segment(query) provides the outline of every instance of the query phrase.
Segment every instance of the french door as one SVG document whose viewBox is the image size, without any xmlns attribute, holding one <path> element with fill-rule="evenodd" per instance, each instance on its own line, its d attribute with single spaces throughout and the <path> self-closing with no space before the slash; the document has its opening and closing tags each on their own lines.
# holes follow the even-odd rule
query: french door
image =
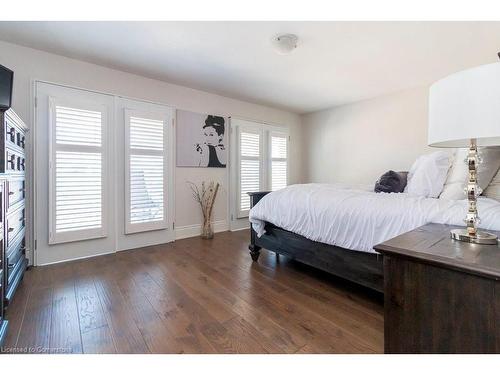
<svg viewBox="0 0 500 375">
<path fill-rule="evenodd" d="M 243 229 L 248 227 L 248 217 L 250 209 L 250 199 L 247 193 L 263 190 L 270 191 L 282 189 L 288 185 L 288 150 L 289 136 L 287 127 L 274 126 L 240 119 L 231 118 L 231 135 L 230 182 L 231 186 L 230 193 L 231 230 Z"/>
<path fill-rule="evenodd" d="M 120 98 L 114 96 L 41 82 L 37 82 L 35 90 L 36 100 L 34 145 L 35 144 L 35 264 L 40 265 L 109 253 L 119 250 L 173 241 L 171 222 L 173 209 L 172 147 L 173 108 Z"/>
<path fill-rule="evenodd" d="M 116 140 L 117 147 L 116 152 L 118 168 L 116 178 L 117 184 L 117 210 L 116 214 L 119 224 L 117 230 L 117 249 L 122 250 L 174 241 L 173 226 L 174 204 L 173 121 L 175 112 L 171 107 L 122 98 L 118 98 L 116 102 L 116 123 L 122 125 L 117 135 Z"/>
</svg>

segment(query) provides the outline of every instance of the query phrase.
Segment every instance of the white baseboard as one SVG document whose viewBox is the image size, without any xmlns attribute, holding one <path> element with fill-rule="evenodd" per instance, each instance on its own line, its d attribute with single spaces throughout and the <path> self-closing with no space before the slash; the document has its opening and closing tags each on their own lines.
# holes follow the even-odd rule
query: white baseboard
<svg viewBox="0 0 500 375">
<path fill-rule="evenodd" d="M 248 230 L 251 228 L 248 225 L 244 227 L 231 229 L 231 232 L 246 230 Z"/>
<path fill-rule="evenodd" d="M 175 239 L 177 240 L 192 237 L 199 236 L 201 233 L 201 224 L 193 224 L 195 225 L 190 225 L 178 227 L 175 230 Z M 221 232 L 229 230 L 227 220 L 220 220 L 212 222 L 213 227 L 215 232 Z"/>
<path fill-rule="evenodd" d="M 106 252 L 94 254 L 78 257 L 60 260 L 49 262 L 41 263 L 37 263 L 36 266 L 45 266 L 52 265 L 74 261 L 87 259 L 100 256 L 114 254 L 115 252 L 116 251 L 112 251 L 110 252 Z"/>
<path fill-rule="evenodd" d="M 230 230 L 233 231 L 237 231 L 247 229 L 251 228 L 250 227 L 250 223 L 248 219 L 249 218 L 240 218 L 231 221 Z"/>
</svg>

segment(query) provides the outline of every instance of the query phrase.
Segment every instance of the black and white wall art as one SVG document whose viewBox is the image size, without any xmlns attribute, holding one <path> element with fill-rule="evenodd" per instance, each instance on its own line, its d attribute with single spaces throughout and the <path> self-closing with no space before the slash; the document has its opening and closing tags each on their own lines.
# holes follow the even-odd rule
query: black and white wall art
<svg viewBox="0 0 500 375">
<path fill-rule="evenodd" d="M 186 111 L 177 110 L 177 142 L 176 146 L 177 160 L 177 167 L 210 167 L 225 168 L 227 160 L 227 141 L 228 123 L 227 118 L 214 115 L 209 115 Z"/>
</svg>

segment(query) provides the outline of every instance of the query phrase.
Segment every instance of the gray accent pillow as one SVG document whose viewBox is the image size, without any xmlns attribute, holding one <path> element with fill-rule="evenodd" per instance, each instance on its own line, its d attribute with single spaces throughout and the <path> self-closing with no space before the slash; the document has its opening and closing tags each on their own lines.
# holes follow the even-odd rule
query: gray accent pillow
<svg viewBox="0 0 500 375">
<path fill-rule="evenodd" d="M 390 170 L 382 175 L 375 183 L 374 191 L 378 193 L 382 192 L 387 193 L 402 193 L 406 187 L 407 181 L 408 172 L 397 172 Z"/>
</svg>

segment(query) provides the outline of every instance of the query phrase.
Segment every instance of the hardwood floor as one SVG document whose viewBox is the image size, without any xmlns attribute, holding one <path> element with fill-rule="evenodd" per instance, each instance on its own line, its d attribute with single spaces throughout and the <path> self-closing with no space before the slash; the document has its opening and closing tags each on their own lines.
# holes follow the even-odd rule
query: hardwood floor
<svg viewBox="0 0 500 375">
<path fill-rule="evenodd" d="M 100 353 L 381 353 L 383 349 L 383 307 L 380 295 L 316 270 L 263 250 L 258 264 L 251 261 L 247 248 L 249 239 L 248 231 L 218 233 L 211 241 L 194 238 L 177 241 L 173 243 L 45 267 L 37 267 L 28 271 L 7 313 L 10 326 L 3 352 Z"/>
</svg>

